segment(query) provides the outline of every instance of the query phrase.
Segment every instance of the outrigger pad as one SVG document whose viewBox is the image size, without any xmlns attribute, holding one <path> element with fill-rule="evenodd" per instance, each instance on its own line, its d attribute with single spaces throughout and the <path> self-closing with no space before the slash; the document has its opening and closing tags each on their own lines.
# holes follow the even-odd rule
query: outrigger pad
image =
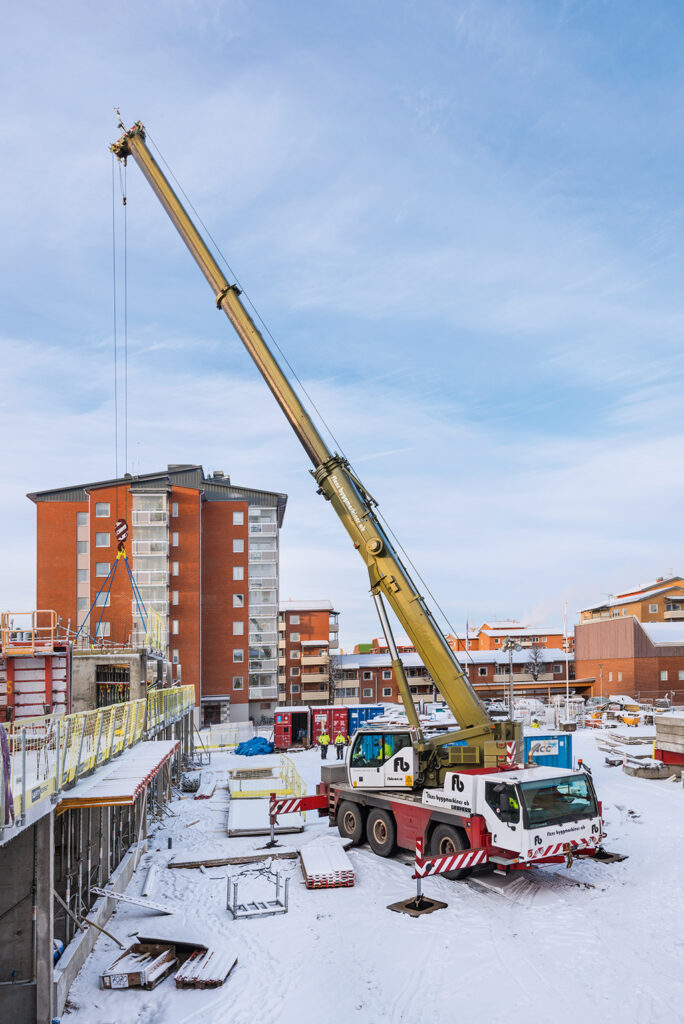
<svg viewBox="0 0 684 1024">
<path fill-rule="evenodd" d="M 628 859 L 628 855 L 624 855 L 617 853 L 612 853 L 605 850 L 599 849 L 592 859 L 602 863 L 611 863 L 620 862 Z"/>
<path fill-rule="evenodd" d="M 417 917 L 434 912 L 434 911 L 447 908 L 449 904 L 439 901 L 429 899 L 423 896 L 420 900 L 416 897 L 389 905 L 387 909 L 395 912 L 408 914 L 410 916 Z"/>
</svg>

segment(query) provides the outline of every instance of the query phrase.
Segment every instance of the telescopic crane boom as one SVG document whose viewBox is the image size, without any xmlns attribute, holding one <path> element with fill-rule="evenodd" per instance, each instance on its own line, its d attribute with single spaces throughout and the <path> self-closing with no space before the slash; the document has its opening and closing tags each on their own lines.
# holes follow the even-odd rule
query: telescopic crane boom
<svg viewBox="0 0 684 1024">
<path fill-rule="evenodd" d="M 373 594 L 385 633 L 405 711 L 414 732 L 416 749 L 422 753 L 423 775 L 436 777 L 447 764 L 497 764 L 505 752 L 505 742 L 515 738 L 516 729 L 509 723 L 492 723 L 376 514 L 376 502 L 351 470 L 347 459 L 328 448 L 260 332 L 240 300 L 240 289 L 227 281 L 179 199 L 148 148 L 144 126 L 139 121 L 109 148 L 123 162 L 131 155 L 140 168 L 202 271 L 214 294 L 217 308 L 226 314 L 291 425 L 314 466 L 312 470 L 320 494 L 331 503 L 367 566 Z M 459 730 L 438 737 L 424 738 L 404 670 L 396 650 L 383 604 L 383 597 L 390 604 L 459 725 Z M 467 746 L 443 748 L 457 740 L 467 740 Z"/>
</svg>

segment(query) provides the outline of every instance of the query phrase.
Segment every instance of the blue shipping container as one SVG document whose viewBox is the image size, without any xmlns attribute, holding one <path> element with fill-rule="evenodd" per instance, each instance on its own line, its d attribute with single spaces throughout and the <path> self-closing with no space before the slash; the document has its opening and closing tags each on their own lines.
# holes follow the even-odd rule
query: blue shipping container
<svg viewBox="0 0 684 1024">
<path fill-rule="evenodd" d="M 349 707 L 349 734 L 350 736 L 359 728 L 368 721 L 382 714 L 384 710 L 383 706 L 377 705 L 359 705 Z"/>
<path fill-rule="evenodd" d="M 573 765 L 572 734 L 568 733 L 550 735 L 524 735 L 524 757 L 526 763 L 531 760 L 540 765 L 571 769 Z"/>
</svg>

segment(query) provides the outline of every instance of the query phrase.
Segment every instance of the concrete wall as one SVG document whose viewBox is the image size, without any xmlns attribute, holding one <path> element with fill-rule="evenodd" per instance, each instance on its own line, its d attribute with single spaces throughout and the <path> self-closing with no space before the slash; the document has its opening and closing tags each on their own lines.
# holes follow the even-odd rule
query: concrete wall
<svg viewBox="0 0 684 1024">
<path fill-rule="evenodd" d="M 130 699 L 135 700 L 145 696 L 148 670 L 147 657 L 142 651 L 129 654 L 75 654 L 73 658 L 72 685 L 72 702 L 71 711 L 76 712 L 88 710 L 97 707 L 96 680 L 96 666 L 101 665 L 128 665 L 130 673 Z M 150 666 L 152 670 L 156 672 L 156 666 Z"/>
</svg>

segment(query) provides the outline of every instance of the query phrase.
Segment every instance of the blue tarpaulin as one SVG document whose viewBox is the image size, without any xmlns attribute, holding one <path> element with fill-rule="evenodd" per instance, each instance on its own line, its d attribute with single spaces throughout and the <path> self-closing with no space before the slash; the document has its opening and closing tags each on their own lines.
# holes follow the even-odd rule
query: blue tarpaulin
<svg viewBox="0 0 684 1024">
<path fill-rule="evenodd" d="M 236 748 L 235 753 L 239 755 L 250 756 L 254 756 L 273 753 L 274 749 L 274 744 L 262 737 L 255 737 L 240 744 Z"/>
</svg>

